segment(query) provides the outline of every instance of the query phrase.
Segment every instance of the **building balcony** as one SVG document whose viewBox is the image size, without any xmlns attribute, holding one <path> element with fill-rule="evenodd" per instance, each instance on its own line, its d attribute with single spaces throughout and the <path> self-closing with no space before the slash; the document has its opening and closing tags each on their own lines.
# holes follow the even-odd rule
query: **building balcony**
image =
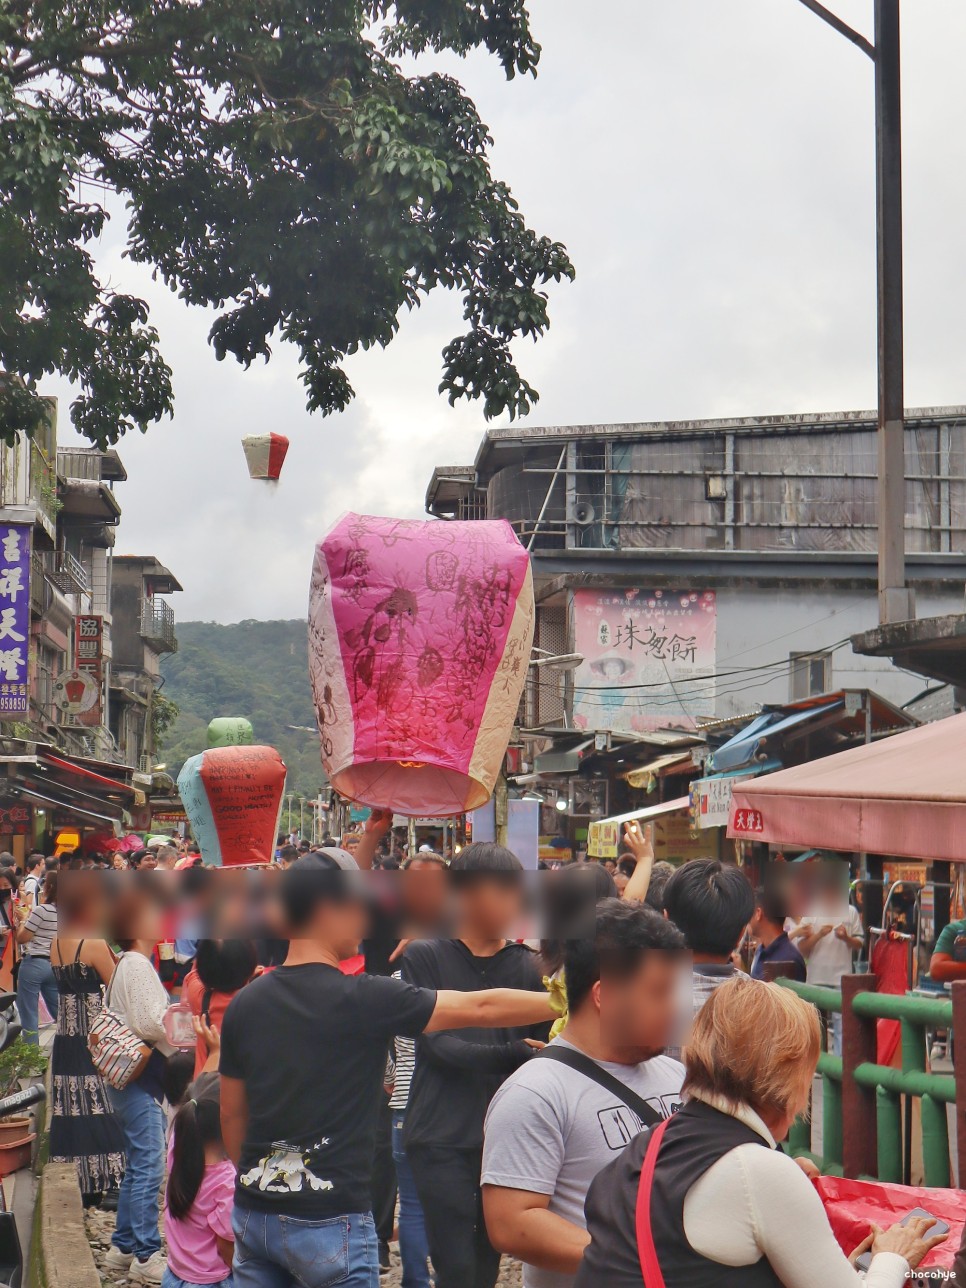
<svg viewBox="0 0 966 1288">
<path fill-rule="evenodd" d="M 43 556 L 47 579 L 64 595 L 85 594 L 90 591 L 90 579 L 86 568 L 75 557 L 64 549 L 47 553 Z"/>
<path fill-rule="evenodd" d="M 157 653 L 172 653 L 177 651 L 178 646 L 175 630 L 175 615 L 170 605 L 154 597 L 144 599 L 142 603 L 140 633 L 142 639 L 148 647 Z"/>
</svg>

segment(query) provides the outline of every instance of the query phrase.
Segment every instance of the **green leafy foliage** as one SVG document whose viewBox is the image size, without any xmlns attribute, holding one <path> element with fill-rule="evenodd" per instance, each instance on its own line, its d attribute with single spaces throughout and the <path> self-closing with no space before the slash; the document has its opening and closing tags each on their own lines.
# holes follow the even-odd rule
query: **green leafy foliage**
<svg viewBox="0 0 966 1288">
<path fill-rule="evenodd" d="M 0 1054 L 0 1097 L 6 1097 L 19 1089 L 19 1080 L 40 1077 L 44 1074 L 48 1063 L 47 1054 L 37 1045 L 27 1043 L 22 1037 L 18 1038 Z"/>
<path fill-rule="evenodd" d="M 274 337 L 297 346 L 309 409 L 328 414 L 345 408 L 353 394 L 342 364 L 346 355 L 392 341 L 401 314 L 439 285 L 461 293 L 467 330 L 444 348 L 441 393 L 483 400 L 487 416 L 525 414 L 538 396 L 517 371 L 510 344 L 518 336 L 540 337 L 549 325 L 545 284 L 574 276 L 564 246 L 529 230 L 507 187 L 489 171 L 489 132 L 456 79 L 434 72 L 407 76 L 397 60 L 413 54 L 482 48 L 497 56 L 507 75 L 534 74 L 539 56 L 523 0 L 128 0 L 109 6 L 87 0 L 60 0 L 42 5 L 0 0 L 0 368 L 23 379 L 0 384 L 0 436 L 9 439 L 34 425 L 38 381 L 56 371 L 71 377 L 82 389 L 71 410 L 75 426 L 101 446 L 134 427 L 142 430 L 173 409 L 171 380 L 144 302 L 98 281 L 90 249 L 105 227 L 106 209 L 78 198 L 77 178 L 89 179 L 125 196 L 129 214 L 126 255 L 153 268 L 185 301 L 218 310 L 209 337 L 218 359 L 268 359 Z"/>
<path fill-rule="evenodd" d="M 176 777 L 185 759 L 206 749 L 208 721 L 217 716 L 244 716 L 252 722 L 256 741 L 278 748 L 289 771 L 287 789 L 308 797 L 315 795 L 325 780 L 317 734 L 288 727 L 315 728 L 315 715 L 308 675 L 307 631 L 305 621 L 248 621 L 231 625 L 197 622 L 178 622 L 179 652 L 166 658 L 161 666 L 166 680 L 164 694 L 177 705 L 179 715 L 165 737 L 165 762 Z"/>
</svg>

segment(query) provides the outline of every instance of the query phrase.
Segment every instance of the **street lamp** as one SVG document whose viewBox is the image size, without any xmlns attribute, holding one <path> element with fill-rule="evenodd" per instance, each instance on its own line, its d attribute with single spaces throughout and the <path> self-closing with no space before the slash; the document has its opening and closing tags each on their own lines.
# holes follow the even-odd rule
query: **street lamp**
<svg viewBox="0 0 966 1288">
<path fill-rule="evenodd" d="M 583 655 L 579 653 L 552 654 L 547 650 L 534 647 L 532 653 L 541 655 L 530 658 L 529 665 L 536 668 L 546 668 L 558 671 L 574 671 L 584 663 L 585 659 Z"/>
</svg>

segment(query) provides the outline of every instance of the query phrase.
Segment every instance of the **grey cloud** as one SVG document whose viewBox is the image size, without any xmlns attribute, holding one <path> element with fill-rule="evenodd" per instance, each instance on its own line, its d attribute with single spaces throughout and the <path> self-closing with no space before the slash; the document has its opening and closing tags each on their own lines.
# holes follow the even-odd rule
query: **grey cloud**
<svg viewBox="0 0 966 1288">
<path fill-rule="evenodd" d="M 494 166 L 511 184 L 531 224 L 567 243 L 579 271 L 575 285 L 553 289 L 551 334 L 538 345 L 521 344 L 518 358 L 543 395 L 531 421 L 557 423 L 869 407 L 875 399 L 874 198 L 871 64 L 794 0 L 607 0 L 533 0 L 531 16 L 544 53 L 538 80 L 507 83 L 488 59 L 445 60 L 474 96 L 495 137 Z M 205 340 L 208 322 L 148 280 L 148 294 L 176 377 L 177 419 L 120 446 L 131 477 L 120 494 L 125 510 L 117 549 L 154 551 L 186 584 L 178 615 L 226 620 L 303 614 L 313 542 L 344 508 L 417 516 L 433 464 L 471 461 L 485 424 L 477 407 L 450 409 L 437 395 L 440 347 L 461 328 L 458 301 L 439 296 L 403 322 L 389 351 L 364 355 L 349 366 L 359 399 L 345 415 L 326 421 L 306 415 L 294 357 L 280 345 L 267 368 L 217 364 Z M 962 235 L 966 90 L 958 67 L 966 38 L 966 9 L 954 0 L 903 7 L 907 280 L 907 400 L 910 405 L 964 401 L 960 359 L 966 338 L 959 300 L 965 252 Z M 274 491 L 248 480 L 239 443 L 243 435 L 275 428 L 293 443 L 282 481 Z M 115 280 L 143 282 L 106 239 L 102 252 Z M 871 0 L 839 0 L 841 16 L 868 31 Z"/>
</svg>

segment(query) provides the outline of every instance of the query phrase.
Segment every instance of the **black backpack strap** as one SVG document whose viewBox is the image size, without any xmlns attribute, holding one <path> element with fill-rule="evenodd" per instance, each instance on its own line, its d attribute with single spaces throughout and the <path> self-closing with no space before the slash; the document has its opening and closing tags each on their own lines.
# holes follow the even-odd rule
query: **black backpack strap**
<svg viewBox="0 0 966 1288">
<path fill-rule="evenodd" d="M 566 1066 L 583 1075 L 617 1097 L 621 1102 L 635 1113 L 645 1127 L 652 1127 L 663 1121 L 663 1116 L 628 1086 L 604 1069 L 595 1061 L 581 1052 L 558 1044 L 550 1044 L 538 1052 L 536 1058 L 551 1059 Z"/>
</svg>

